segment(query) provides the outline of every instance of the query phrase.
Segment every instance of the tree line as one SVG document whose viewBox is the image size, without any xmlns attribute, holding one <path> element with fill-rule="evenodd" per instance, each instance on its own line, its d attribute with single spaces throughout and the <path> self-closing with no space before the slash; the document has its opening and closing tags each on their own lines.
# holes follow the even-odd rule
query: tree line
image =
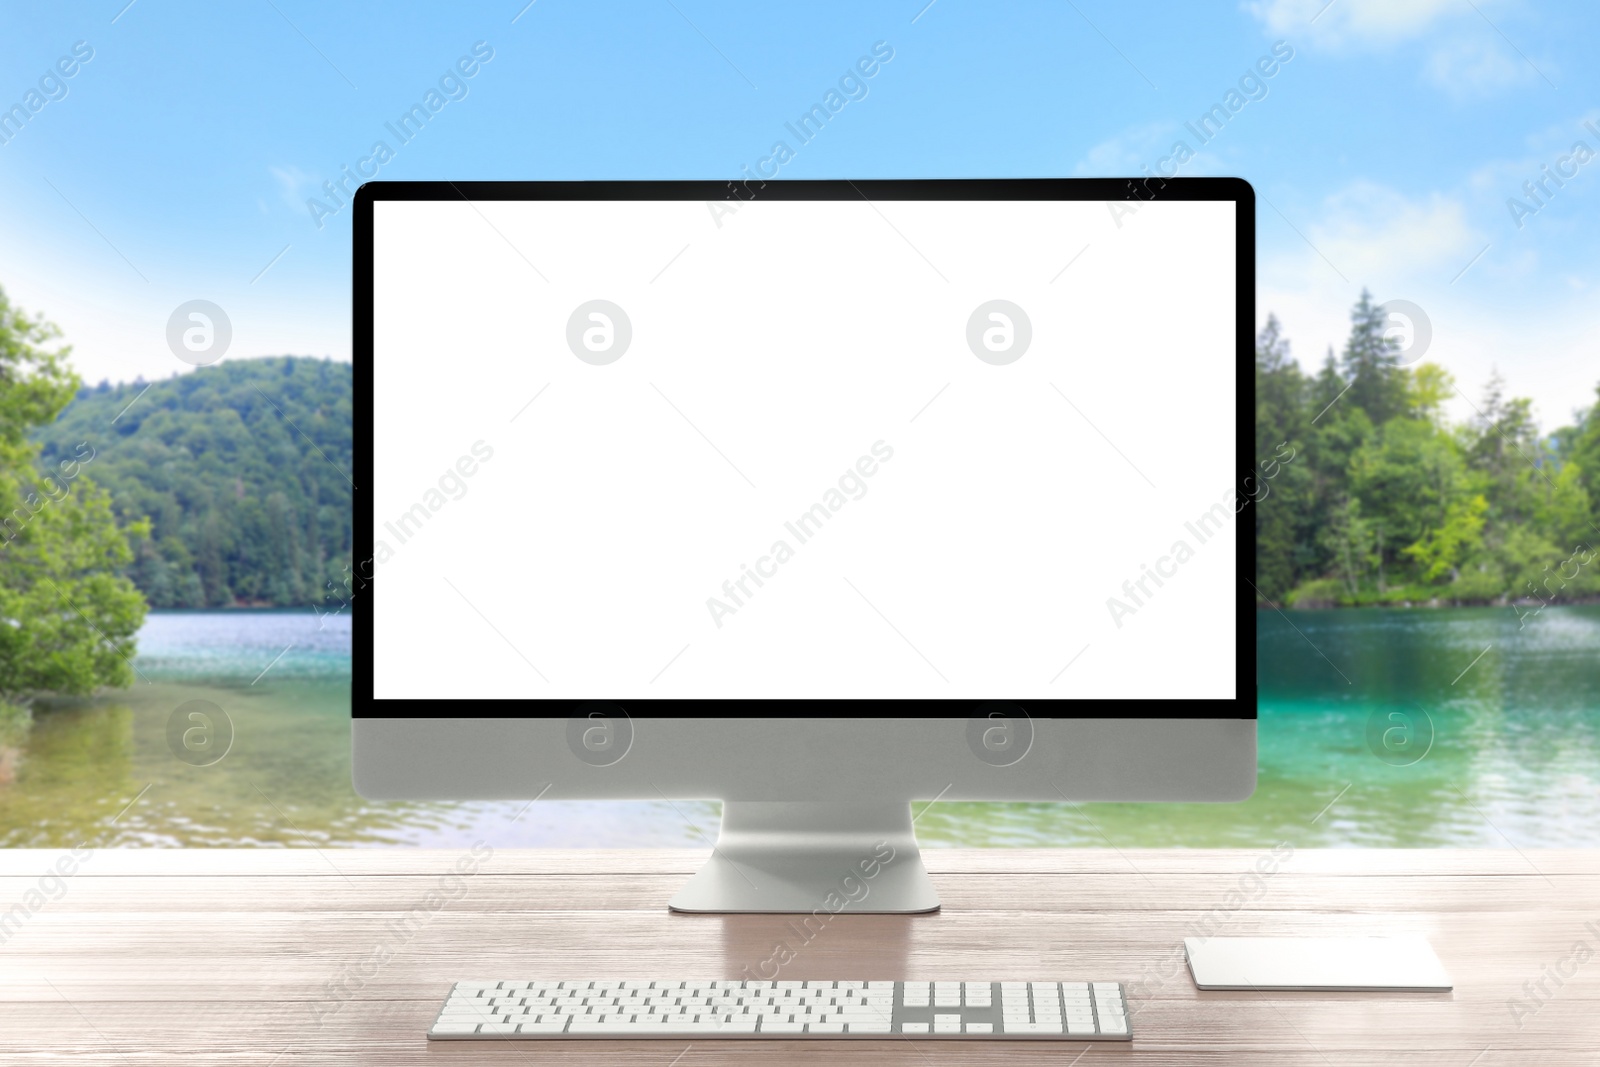
<svg viewBox="0 0 1600 1067">
<path fill-rule="evenodd" d="M 1294 462 L 1275 468 L 1270 491 L 1255 508 L 1256 584 L 1261 600 L 1298 607 L 1419 604 L 1514 604 L 1527 606 L 1600 597 L 1600 385 L 1594 403 L 1576 414 L 1573 424 L 1543 434 L 1526 399 L 1511 396 L 1497 371 L 1475 398 L 1460 390 L 1450 373 L 1433 362 L 1409 366 L 1384 310 L 1364 291 L 1351 313 L 1352 330 L 1341 354 L 1330 350 L 1317 373 L 1307 373 L 1293 358 L 1279 321 L 1270 316 L 1255 346 L 1256 457 L 1271 457 L 1285 441 L 1297 451 Z M 1447 416 L 1447 403 L 1459 397 L 1471 413 L 1458 421 Z"/>
</svg>

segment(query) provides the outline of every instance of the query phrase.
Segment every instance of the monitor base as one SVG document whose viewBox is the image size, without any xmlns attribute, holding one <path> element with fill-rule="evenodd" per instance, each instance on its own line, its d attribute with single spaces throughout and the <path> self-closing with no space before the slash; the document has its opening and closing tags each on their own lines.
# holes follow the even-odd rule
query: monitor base
<svg viewBox="0 0 1600 1067">
<path fill-rule="evenodd" d="M 934 912 L 941 906 L 916 847 L 910 804 L 880 804 L 755 802 L 725 801 L 719 836 L 711 858 L 668 903 L 671 910 L 690 913 L 865 914 Z"/>
</svg>

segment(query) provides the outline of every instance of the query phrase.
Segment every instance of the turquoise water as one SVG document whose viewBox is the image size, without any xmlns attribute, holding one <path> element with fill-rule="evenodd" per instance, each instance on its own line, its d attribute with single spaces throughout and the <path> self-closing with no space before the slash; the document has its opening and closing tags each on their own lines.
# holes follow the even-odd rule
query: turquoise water
<svg viewBox="0 0 1600 1067">
<path fill-rule="evenodd" d="M 1549 608 L 1522 624 L 1511 609 L 1262 613 L 1258 619 L 1260 778 L 1256 796 L 1241 804 L 1086 805 L 938 803 L 916 823 L 920 840 L 931 846 L 1252 847 L 1288 841 L 1299 847 L 1362 846 L 1600 847 L 1600 607 Z M 350 620 L 293 612 L 152 613 L 139 637 L 137 684 L 93 699 L 41 702 L 31 734 L 10 758 L 11 781 L 0 781 L 0 845 L 55 847 L 87 840 L 105 846 L 462 846 L 483 838 L 499 847 L 699 846 L 715 835 L 718 809 L 714 803 L 374 803 L 354 795 L 349 778 Z M 220 707 L 233 729 L 227 750 L 189 755 L 203 767 L 180 761 L 168 739 L 169 719 L 191 700 Z"/>
</svg>

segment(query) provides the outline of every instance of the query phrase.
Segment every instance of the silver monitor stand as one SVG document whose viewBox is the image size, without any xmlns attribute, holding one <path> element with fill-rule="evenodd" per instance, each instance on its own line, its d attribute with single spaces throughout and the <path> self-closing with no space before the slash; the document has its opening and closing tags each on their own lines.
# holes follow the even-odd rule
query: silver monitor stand
<svg viewBox="0 0 1600 1067">
<path fill-rule="evenodd" d="M 732 801 L 724 804 L 720 832 L 710 860 L 668 902 L 673 911 L 696 913 L 807 913 L 822 909 L 835 913 L 847 908 L 853 913 L 919 913 L 936 911 L 941 905 L 923 864 L 913 830 L 911 808 L 908 804 Z"/>
</svg>

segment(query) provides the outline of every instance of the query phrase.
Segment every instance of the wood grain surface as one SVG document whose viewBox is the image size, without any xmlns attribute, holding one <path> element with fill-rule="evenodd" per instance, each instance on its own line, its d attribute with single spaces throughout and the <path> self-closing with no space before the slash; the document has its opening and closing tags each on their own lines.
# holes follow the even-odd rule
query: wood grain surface
<svg viewBox="0 0 1600 1067">
<path fill-rule="evenodd" d="M 295 1067 L 316 1064 L 620 1064 L 679 1067 L 707 1064 L 1082 1064 L 1497 1067 L 1504 1064 L 1600 1064 L 1600 851 L 1226 850 L 928 850 L 923 854 L 945 906 L 934 916 L 836 915 L 805 939 L 784 916 L 690 916 L 668 913 L 664 901 L 706 857 L 705 851 L 491 851 L 471 874 L 451 876 L 468 851 L 282 849 L 278 850 L 85 850 L 52 879 L 67 851 L 0 851 L 0 1065 L 207 1064 Z M 482 978 L 756 977 L 781 941 L 794 952 L 782 979 L 842 978 L 1119 980 L 1129 984 L 1135 1040 L 1129 1043 L 693 1040 L 432 1043 L 423 1036 L 453 980 Z M 1180 951 L 1183 936 L 1272 936 L 1424 934 L 1456 980 L 1452 994 L 1201 993 L 1194 988 Z"/>
</svg>

